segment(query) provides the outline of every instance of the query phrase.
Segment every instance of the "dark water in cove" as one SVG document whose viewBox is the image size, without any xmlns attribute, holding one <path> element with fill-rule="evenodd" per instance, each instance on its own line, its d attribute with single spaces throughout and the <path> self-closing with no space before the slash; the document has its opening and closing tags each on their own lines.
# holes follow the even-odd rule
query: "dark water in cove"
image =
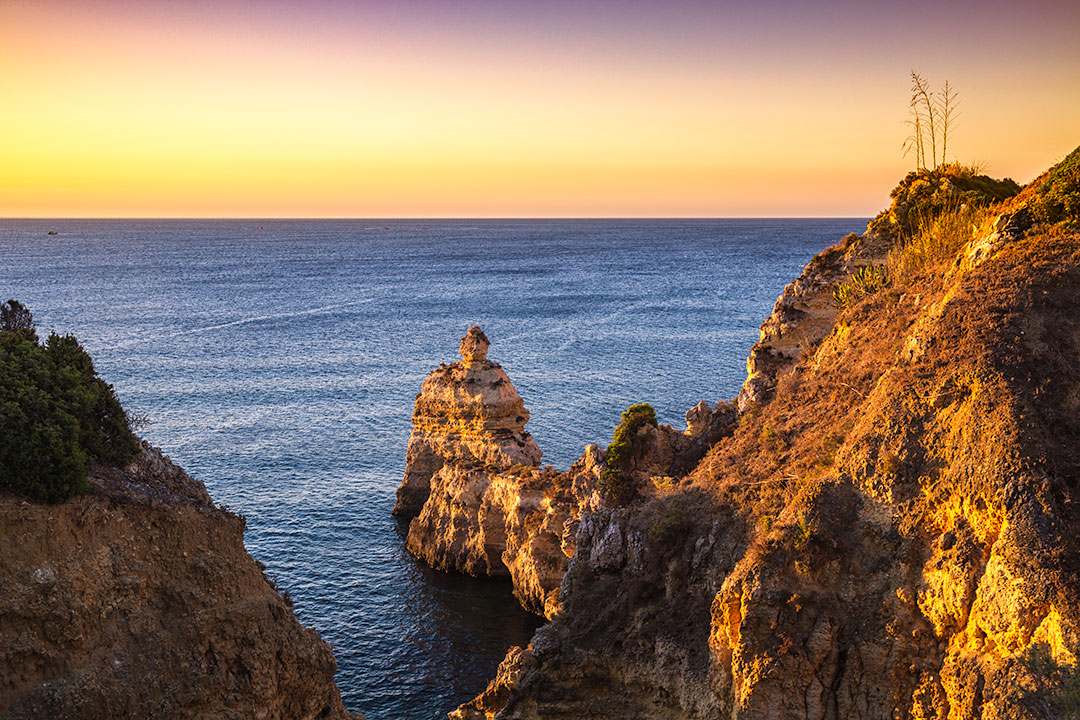
<svg viewBox="0 0 1080 720">
<path fill-rule="evenodd" d="M 490 357 L 503 365 L 533 414 L 529 426 L 550 464 L 564 470 L 592 440 L 606 444 L 622 410 L 634 402 L 652 402 L 661 420 L 683 428 L 683 412 L 700 400 L 731 399 L 744 379 L 746 355 L 777 295 L 815 252 L 866 225 L 864 220 L 532 221 L 0 221 L 0 299 L 17 298 L 33 310 L 41 335 L 51 330 L 78 335 L 129 411 L 146 412 L 154 423 L 142 433 L 204 483 L 217 501 L 248 517 L 247 548 L 294 597 L 298 616 L 334 645 L 345 704 L 375 720 L 439 717 L 483 688 L 509 645 L 526 643 L 540 620 L 521 611 L 504 584 L 431 571 L 402 551 L 403 529 L 389 514 L 402 473 L 414 397 L 430 369 L 455 359 L 459 339 L 470 324 L 480 324 L 492 341 Z"/>
</svg>

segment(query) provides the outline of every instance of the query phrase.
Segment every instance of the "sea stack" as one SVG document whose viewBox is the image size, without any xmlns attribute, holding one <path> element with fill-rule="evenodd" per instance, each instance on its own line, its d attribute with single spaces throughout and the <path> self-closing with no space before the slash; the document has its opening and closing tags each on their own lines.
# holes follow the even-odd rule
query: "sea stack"
<svg viewBox="0 0 1080 720">
<path fill-rule="evenodd" d="M 475 575 L 508 578 L 524 608 L 553 618 L 560 606 L 559 587 L 573 553 L 574 541 L 582 511 L 600 506 L 597 484 L 600 472 L 598 461 L 575 463 L 568 474 L 540 467 L 541 451 L 524 427 L 530 415 L 502 367 L 486 359 L 489 341 L 478 326 L 469 328 L 459 347 L 462 361 L 438 367 L 425 381 L 416 402 L 404 481 L 399 489 L 395 513 L 412 518 L 405 545 L 411 553 L 436 568 Z"/>
<path fill-rule="evenodd" d="M 442 365 L 429 375 L 416 398 L 412 431 L 408 445 L 405 476 L 398 490 L 394 514 L 412 517 L 419 514 L 430 493 L 431 478 L 448 462 L 466 465 L 488 466 L 503 470 L 519 465 L 534 467 L 539 465 L 542 452 L 525 428 L 530 415 L 504 369 L 486 358 L 490 342 L 481 329 L 476 325 L 469 327 L 459 346 L 462 359 L 449 365 Z"/>
</svg>

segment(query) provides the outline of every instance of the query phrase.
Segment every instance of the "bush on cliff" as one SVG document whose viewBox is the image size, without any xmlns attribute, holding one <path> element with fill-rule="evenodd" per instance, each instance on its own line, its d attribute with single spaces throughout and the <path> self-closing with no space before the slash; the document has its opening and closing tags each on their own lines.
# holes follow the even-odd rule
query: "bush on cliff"
<svg viewBox="0 0 1080 720">
<path fill-rule="evenodd" d="M 890 207 L 877 215 L 868 225 L 869 232 L 896 241 L 906 241 L 917 235 L 918 231 L 944 213 L 954 211 L 962 207 L 983 207 L 1016 195 L 1022 188 L 1010 178 L 998 180 L 979 173 L 973 168 L 951 163 L 935 169 L 909 173 L 890 193 L 892 200 Z"/>
<path fill-rule="evenodd" d="M 0 333 L 0 428 L 0 489 L 12 491 L 39 502 L 59 503 L 86 489 L 85 475 L 90 460 L 120 465 L 132 458 L 139 444 L 131 430 L 128 419 L 110 386 L 97 376 L 91 359 L 73 336 L 51 334 L 44 344 L 40 343 L 27 311 L 16 328 L 5 323 Z M 7 317 L 22 306 L 12 300 L 3 306 Z"/>
<path fill-rule="evenodd" d="M 600 484 L 608 500 L 615 505 L 622 505 L 631 502 L 638 492 L 628 472 L 632 449 L 632 440 L 638 429 L 647 424 L 657 427 L 655 409 L 647 403 L 633 405 L 623 412 L 619 424 L 614 431 L 612 443 L 608 446 L 605 457 L 605 466 L 601 474 Z"/>
<path fill-rule="evenodd" d="M 1080 146 L 1051 169 L 1038 187 L 1036 197 L 1032 204 L 1032 213 L 1036 221 L 1053 224 L 1060 223 L 1072 230 L 1080 230 Z"/>
<path fill-rule="evenodd" d="M 869 265 L 861 267 L 845 282 L 840 284 L 833 292 L 833 305 L 839 309 L 845 309 L 864 297 L 874 294 L 886 286 L 889 280 L 886 270 L 881 266 Z"/>
<path fill-rule="evenodd" d="M 1028 717 L 1053 719 L 1080 717 L 1080 667 L 1075 663 L 1060 663 L 1055 660 L 1047 644 L 1038 642 L 1032 644 L 1018 659 L 1024 674 L 1012 691 L 1009 700 L 1023 709 Z"/>
<path fill-rule="evenodd" d="M 892 203 L 868 224 L 868 232 L 886 240 L 889 247 L 886 264 L 861 267 L 834 289 L 833 306 L 843 310 L 889 286 L 904 285 L 913 276 L 952 261 L 961 246 L 972 238 L 972 232 L 990 218 L 996 203 L 1014 196 L 1021 190 L 1012 179 L 997 180 L 977 173 L 975 169 L 953 163 L 909 174 L 891 191 Z"/>
</svg>

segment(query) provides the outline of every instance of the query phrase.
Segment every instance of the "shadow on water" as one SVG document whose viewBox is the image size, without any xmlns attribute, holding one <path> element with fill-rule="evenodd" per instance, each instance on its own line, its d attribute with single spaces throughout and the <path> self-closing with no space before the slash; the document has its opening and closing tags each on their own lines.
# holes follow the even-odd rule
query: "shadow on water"
<svg viewBox="0 0 1080 720">
<path fill-rule="evenodd" d="M 458 573 L 440 571 L 415 558 L 404 549 L 409 521 L 395 518 L 395 530 L 405 567 L 414 577 L 414 594 L 408 598 L 402 611 L 411 617 L 401 638 L 403 652 L 425 660 L 401 669 L 406 672 L 401 678 L 385 677 L 387 697 L 361 709 L 371 717 L 391 717 L 391 709 L 438 705 L 444 709 L 438 717 L 476 696 L 492 678 L 507 649 L 513 645 L 525 646 L 545 620 L 522 609 L 506 580 L 474 577 Z"/>
</svg>

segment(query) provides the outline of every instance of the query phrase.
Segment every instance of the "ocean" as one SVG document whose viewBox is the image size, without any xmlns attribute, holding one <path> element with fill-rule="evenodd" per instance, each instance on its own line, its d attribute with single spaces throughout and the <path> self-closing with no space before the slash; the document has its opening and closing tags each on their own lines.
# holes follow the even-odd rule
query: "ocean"
<svg viewBox="0 0 1080 720">
<path fill-rule="evenodd" d="M 441 363 L 456 361 L 458 341 L 469 325 L 479 324 L 492 342 L 488 357 L 503 365 L 532 414 L 528 428 L 544 452 L 543 462 L 564 471 L 590 441 L 606 445 L 623 408 L 649 401 L 662 421 L 683 429 L 685 411 L 700 400 L 732 399 L 745 378 L 745 358 L 777 296 L 817 251 L 864 227 L 867 219 L 724 219 L 720 220 L 327 220 L 0 220 L 0 301 L 15 298 L 32 310 L 41 336 L 53 331 L 76 334 L 130 413 L 145 413 L 151 422 L 140 433 L 204 483 L 216 501 L 247 517 L 246 548 L 292 596 L 300 621 L 317 629 L 334 647 L 344 703 L 374 720 L 439 718 L 483 689 L 510 644 L 525 644 L 542 620 L 520 610 L 505 583 L 433 571 L 403 551 L 405 527 L 389 514 L 403 473 L 413 402 L 425 376 Z"/>
</svg>

